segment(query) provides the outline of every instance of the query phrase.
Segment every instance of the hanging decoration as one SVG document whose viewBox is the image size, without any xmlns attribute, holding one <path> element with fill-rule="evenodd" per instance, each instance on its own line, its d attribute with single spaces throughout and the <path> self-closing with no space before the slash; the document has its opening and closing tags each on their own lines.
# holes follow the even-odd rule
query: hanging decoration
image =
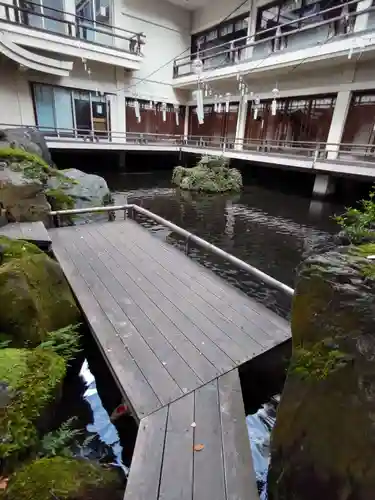
<svg viewBox="0 0 375 500">
<path fill-rule="evenodd" d="M 204 123 L 204 114 L 203 97 L 203 93 L 202 89 L 198 89 L 196 93 L 197 107 L 197 114 L 198 122 L 200 125 Z"/>
<path fill-rule="evenodd" d="M 141 121 L 140 107 L 140 103 L 139 103 L 138 99 L 135 99 L 134 103 L 135 115 L 137 119 L 137 122 L 140 123 Z"/>
<path fill-rule="evenodd" d="M 254 114 L 253 116 L 254 120 L 257 120 L 258 116 L 258 108 L 260 104 L 260 99 L 259 97 L 255 97 L 254 100 Z"/>
<path fill-rule="evenodd" d="M 222 111 L 222 105 L 223 97 L 220 93 L 219 97 L 218 106 L 218 113 L 221 113 Z"/>
<path fill-rule="evenodd" d="M 229 92 L 226 93 L 225 111 L 227 113 L 229 112 L 230 104 L 230 99 L 231 93 Z"/>
<path fill-rule="evenodd" d="M 162 114 L 162 118 L 163 122 L 166 122 L 167 105 L 164 101 L 161 106 Z"/>
<path fill-rule="evenodd" d="M 179 126 L 179 105 L 174 105 L 175 116 L 176 122 L 176 126 Z"/>
<path fill-rule="evenodd" d="M 276 83 L 276 85 L 275 87 L 272 91 L 272 93 L 274 97 L 271 104 L 271 112 L 272 116 L 275 116 L 277 111 L 277 99 L 279 96 L 279 90 Z"/>
</svg>

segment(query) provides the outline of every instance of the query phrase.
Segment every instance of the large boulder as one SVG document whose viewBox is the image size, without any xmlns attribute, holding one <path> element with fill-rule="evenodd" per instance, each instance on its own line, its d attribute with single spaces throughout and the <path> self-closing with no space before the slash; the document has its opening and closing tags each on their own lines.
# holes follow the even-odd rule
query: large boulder
<svg viewBox="0 0 375 500">
<path fill-rule="evenodd" d="M 49 190 L 59 190 L 66 195 L 70 197 L 73 201 L 74 208 L 85 208 L 97 206 L 101 206 L 109 204 L 111 200 L 111 193 L 105 180 L 100 176 L 93 174 L 88 174 L 77 169 L 67 169 L 59 172 L 63 173 L 63 177 L 52 177 L 47 182 L 47 186 Z M 72 182 L 66 182 L 66 179 L 70 180 Z"/>
<path fill-rule="evenodd" d="M 30 463 L 11 476 L 5 494 L 5 500 L 50 500 L 55 497 L 61 500 L 108 500 L 122 500 L 124 493 L 124 488 L 116 471 L 107 469 L 87 460 L 81 460 L 58 457 L 40 459 Z"/>
<path fill-rule="evenodd" d="M 223 157 L 217 157 L 203 156 L 195 167 L 191 168 L 185 168 L 181 166 L 175 167 L 172 178 L 172 183 L 185 190 L 206 192 L 211 193 L 219 193 L 229 191 L 240 191 L 242 188 L 242 175 L 237 169 L 229 168 L 229 160 Z"/>
<path fill-rule="evenodd" d="M 0 205 L 5 209 L 8 222 L 40 221 L 48 221 L 48 217 L 51 207 L 44 192 L 44 184 L 42 179 L 25 175 L 25 165 L 32 165 L 32 161 L 25 160 L 21 167 L 20 160 L 16 158 L 5 161 L 1 161 L 1 152 L 0 154 Z"/>
<path fill-rule="evenodd" d="M 23 127 L 21 128 L 13 128 L 0 130 L 0 149 L 9 147 L 13 149 L 20 149 L 40 157 L 49 165 L 52 165 L 52 159 L 44 137 L 42 133 L 36 129 L 31 127 Z"/>
<path fill-rule="evenodd" d="M 47 333 L 80 322 L 80 314 L 69 286 L 58 263 L 39 250 L 34 245 L 15 241 L 3 237 L 0 242 L 2 247 L 3 263 L 0 267 L 0 332 L 6 338 L 11 340 L 13 346 L 36 346 L 46 338 Z"/>
<path fill-rule="evenodd" d="M 271 442 L 271 462 L 268 480 L 268 500 L 315 500 L 319 498 L 333 500 L 373 500 L 375 487 L 375 261 L 368 256 L 375 256 L 375 244 L 366 244 L 342 246 L 309 257 L 300 265 L 292 310 L 292 324 L 293 356 L 279 407 Z"/>
<path fill-rule="evenodd" d="M 46 421 L 44 414 L 59 395 L 66 372 L 66 364 L 63 358 L 52 352 L 41 348 L 33 349 L 20 349 L 6 348 L 0 350 L 0 379 L 2 388 L 1 392 L 0 421 L 0 456 L 3 461 L 2 466 L 9 471 L 15 466 L 18 457 L 23 455 L 37 445 L 38 439 L 38 431 L 42 421 Z"/>
</svg>

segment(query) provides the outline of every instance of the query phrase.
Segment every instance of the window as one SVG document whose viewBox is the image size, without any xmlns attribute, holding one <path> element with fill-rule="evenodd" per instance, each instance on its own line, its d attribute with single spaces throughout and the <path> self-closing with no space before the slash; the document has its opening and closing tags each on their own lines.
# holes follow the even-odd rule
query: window
<svg viewBox="0 0 375 500">
<path fill-rule="evenodd" d="M 72 135 L 77 133 L 80 135 L 100 135 L 107 133 L 109 124 L 109 105 L 106 94 L 81 90 L 73 90 L 68 88 L 39 84 L 32 84 L 34 103 L 37 124 L 48 134 L 58 133 L 61 135 Z"/>
<path fill-rule="evenodd" d="M 326 20 L 328 21 L 337 17 L 343 14 L 343 18 L 332 22 L 333 26 L 334 34 L 347 33 L 351 27 L 352 21 L 348 20 L 346 14 L 356 11 L 356 4 L 348 4 L 343 0 L 280 0 L 268 4 L 258 9 L 256 25 L 256 39 L 259 40 L 275 36 L 277 27 L 281 27 L 281 33 L 287 33 L 305 26 Z M 328 9 L 332 9 L 327 12 L 324 12 Z"/>
</svg>

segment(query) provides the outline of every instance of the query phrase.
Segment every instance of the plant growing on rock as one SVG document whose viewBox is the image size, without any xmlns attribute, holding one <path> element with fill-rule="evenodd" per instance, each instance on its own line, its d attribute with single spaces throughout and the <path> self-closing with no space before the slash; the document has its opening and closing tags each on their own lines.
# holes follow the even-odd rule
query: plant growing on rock
<svg viewBox="0 0 375 500">
<path fill-rule="evenodd" d="M 359 208 L 348 207 L 344 214 L 335 217 L 336 222 L 340 225 L 344 234 L 352 244 L 357 244 L 365 240 L 375 240 L 375 190 L 370 192 L 368 199 L 364 199 L 360 201 Z"/>
<path fill-rule="evenodd" d="M 185 190 L 206 192 L 211 193 L 219 193 L 229 191 L 240 191 L 242 187 L 242 175 L 237 169 L 229 168 L 229 160 L 223 157 L 217 157 L 203 156 L 196 166 L 192 168 L 185 168 L 181 166 L 175 167 L 172 177 L 172 183 Z"/>
</svg>

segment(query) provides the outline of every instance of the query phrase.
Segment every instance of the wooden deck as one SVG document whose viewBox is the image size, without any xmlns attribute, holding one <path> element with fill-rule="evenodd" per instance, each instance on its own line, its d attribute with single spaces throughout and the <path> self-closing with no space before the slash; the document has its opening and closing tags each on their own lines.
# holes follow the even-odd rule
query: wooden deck
<svg viewBox="0 0 375 500">
<path fill-rule="evenodd" d="M 252 500 L 258 498 L 247 432 L 239 377 L 237 368 L 245 362 L 288 339 L 290 335 L 288 323 L 132 221 L 127 220 L 49 230 L 53 251 L 64 272 L 123 395 L 139 421 L 139 430 L 125 500 Z M 198 443 L 205 447 L 200 451 L 193 450 Z"/>
<path fill-rule="evenodd" d="M 49 249 L 51 242 L 48 232 L 44 226 L 43 222 L 26 222 L 22 223 L 9 223 L 4 226 L 0 227 L 0 236 L 6 236 L 10 238 L 17 239 L 22 239 L 34 243 L 44 249 Z"/>
</svg>

